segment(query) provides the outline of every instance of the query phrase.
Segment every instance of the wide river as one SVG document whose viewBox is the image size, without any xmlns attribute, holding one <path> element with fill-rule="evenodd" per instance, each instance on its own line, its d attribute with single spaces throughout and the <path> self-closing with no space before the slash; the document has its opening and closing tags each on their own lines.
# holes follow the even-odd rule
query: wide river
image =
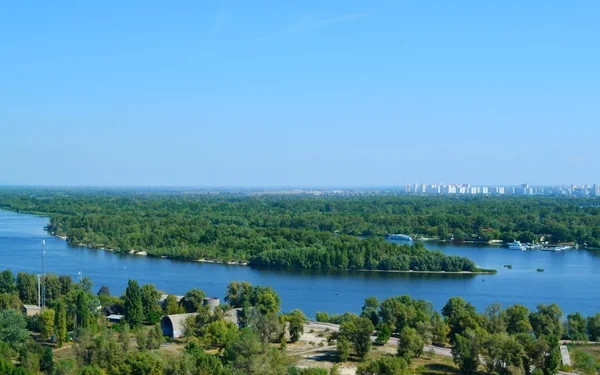
<svg viewBox="0 0 600 375">
<path fill-rule="evenodd" d="M 48 235 L 43 228 L 49 220 L 44 217 L 0 211 L 0 270 L 9 268 L 15 272 L 39 273 L 41 268 L 41 240 L 46 239 L 46 272 L 70 275 L 76 280 L 78 272 L 91 277 L 96 291 L 102 285 L 107 285 L 113 295 L 120 295 L 126 287 L 128 279 L 136 279 L 140 284 L 153 283 L 158 288 L 169 293 L 182 294 L 193 288 L 204 289 L 208 295 L 223 297 L 228 283 L 232 281 L 248 281 L 253 284 L 270 285 L 281 295 L 283 311 L 300 308 L 312 319 L 317 311 L 326 311 L 330 313 L 359 312 L 365 298 L 373 295 L 381 299 L 404 294 L 431 301 L 438 310 L 453 296 L 461 296 L 481 310 L 493 302 L 500 302 L 504 307 L 517 303 L 533 308 L 538 304 L 558 303 L 565 313 L 578 311 L 590 315 L 600 311 L 600 253 L 582 250 L 574 250 L 558 253 L 535 251 L 516 251 L 498 247 L 455 246 L 430 243 L 426 247 L 439 249 L 448 254 L 466 256 L 482 267 L 498 269 L 496 275 L 456 275 L 331 271 L 264 269 L 159 259 L 69 246 L 64 240 Z M 511 270 L 502 267 L 506 264 L 512 264 Z M 536 272 L 537 267 L 545 269 L 543 273 Z"/>
</svg>

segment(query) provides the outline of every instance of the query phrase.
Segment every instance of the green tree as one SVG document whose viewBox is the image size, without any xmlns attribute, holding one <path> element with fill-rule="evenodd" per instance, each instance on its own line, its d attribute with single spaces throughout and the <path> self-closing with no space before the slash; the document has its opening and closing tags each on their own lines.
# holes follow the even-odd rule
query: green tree
<svg viewBox="0 0 600 375">
<path fill-rule="evenodd" d="M 23 272 L 17 273 L 16 284 L 16 288 L 19 294 L 19 297 L 24 304 L 37 304 L 37 282 L 35 274 L 28 274 Z"/>
<path fill-rule="evenodd" d="M 439 346 L 444 346 L 447 341 L 447 336 L 449 332 L 449 329 L 446 323 L 441 316 L 437 311 L 432 314 L 431 325 L 432 343 Z"/>
<path fill-rule="evenodd" d="M 153 329 L 149 332 L 148 336 L 147 347 L 150 350 L 154 350 L 159 349 L 161 344 L 164 342 L 164 338 L 160 324 L 156 324 Z"/>
<path fill-rule="evenodd" d="M 461 334 L 468 329 L 475 330 L 479 327 L 479 319 L 474 306 L 459 297 L 452 297 L 442 309 L 442 314 L 445 318 L 449 328 L 450 329 L 449 334 L 450 341 L 453 342 L 456 335 Z"/>
<path fill-rule="evenodd" d="M 181 305 L 179 303 L 176 296 L 172 294 L 169 294 L 166 299 L 165 301 L 164 310 L 166 315 L 171 315 L 184 313 L 185 311 Z"/>
<path fill-rule="evenodd" d="M 75 290 L 75 306 L 76 326 L 77 330 L 92 328 L 94 325 L 94 317 L 91 311 L 90 304 L 91 302 L 89 294 L 84 292 L 83 290 Z"/>
<path fill-rule="evenodd" d="M 340 335 L 348 340 L 351 344 L 357 356 L 362 360 L 367 356 L 371 348 L 371 336 L 374 330 L 374 326 L 369 319 L 360 317 L 355 319 L 345 322 L 340 325 Z"/>
<path fill-rule="evenodd" d="M 469 328 L 461 334 L 456 334 L 453 341 L 452 348 L 452 353 L 454 362 L 459 368 L 462 374 L 469 375 L 474 374 L 479 366 L 480 343 L 476 332 Z"/>
<path fill-rule="evenodd" d="M 143 310 L 141 292 L 140 288 L 136 280 L 129 280 L 127 289 L 126 289 L 124 301 L 124 317 L 126 321 L 131 327 L 135 327 L 140 325 L 143 321 Z"/>
<path fill-rule="evenodd" d="M 382 356 L 376 360 L 365 363 L 358 366 L 356 374 L 359 375 L 404 375 L 410 373 L 408 363 L 402 358 L 387 356 Z"/>
<path fill-rule="evenodd" d="M 1 272 L 0 273 L 0 293 L 12 293 L 12 292 L 15 288 L 15 281 L 14 276 L 11 270 L 9 269 L 8 269 Z"/>
<path fill-rule="evenodd" d="M 517 304 L 510 306 L 502 312 L 502 316 L 505 322 L 506 326 L 506 330 L 509 334 L 513 335 L 521 333 L 531 333 L 533 329 L 529 320 L 529 311 L 527 307 L 520 305 Z"/>
<path fill-rule="evenodd" d="M 298 341 L 304 332 L 304 326 L 308 319 L 306 317 L 302 311 L 298 309 L 294 309 L 287 317 L 287 321 L 289 325 L 290 340 L 293 343 Z"/>
<path fill-rule="evenodd" d="M 337 345 L 336 343 L 338 356 L 340 362 L 344 362 L 348 361 L 350 354 L 350 344 L 348 340 L 344 337 L 340 337 L 337 341 Z"/>
<path fill-rule="evenodd" d="M 416 329 L 405 326 L 400 333 L 398 337 L 398 346 L 397 350 L 398 356 L 402 357 L 408 361 L 413 357 L 418 357 L 423 354 L 424 346 L 424 341 L 422 337 L 417 333 Z"/>
<path fill-rule="evenodd" d="M 190 313 L 194 313 L 198 311 L 203 305 L 204 298 L 206 297 L 206 293 L 199 289 L 193 289 L 186 292 L 185 297 L 181 300 L 181 304 L 186 312 Z"/>
<path fill-rule="evenodd" d="M 67 313 L 65 304 L 62 300 L 58 300 L 55 307 L 55 327 L 56 337 L 59 347 L 66 341 L 67 337 Z"/>
<path fill-rule="evenodd" d="M 587 322 L 583 315 L 577 312 L 567 315 L 567 335 L 570 340 L 577 341 L 588 341 L 587 330 Z"/>
<path fill-rule="evenodd" d="M 600 341 L 600 313 L 588 317 L 587 320 L 587 332 L 589 336 L 591 341 Z"/>
<path fill-rule="evenodd" d="M 536 311 L 529 314 L 529 319 L 536 337 L 547 336 L 551 336 L 562 337 L 563 329 L 562 318 L 563 314 L 559 307 L 555 304 L 547 305 L 539 304 Z"/>
<path fill-rule="evenodd" d="M 39 314 L 40 316 L 41 327 L 40 334 L 40 339 L 44 341 L 49 340 L 54 333 L 55 321 L 55 311 L 48 308 L 43 311 Z"/>
<path fill-rule="evenodd" d="M 159 305 L 159 300 L 161 296 L 160 292 L 156 289 L 154 285 L 150 284 L 144 284 L 141 289 L 141 295 L 143 311 L 143 315 L 146 321 L 153 324 L 157 323 L 159 321 L 162 314 L 162 310 Z"/>
<path fill-rule="evenodd" d="M 392 331 L 389 325 L 383 323 L 378 326 L 375 342 L 378 345 L 384 345 L 390 340 L 392 333 Z"/>
<path fill-rule="evenodd" d="M 110 296 L 110 291 L 108 287 L 103 285 L 99 290 L 97 294 L 99 296 L 111 297 Z"/>
<path fill-rule="evenodd" d="M 18 351 L 29 339 L 29 334 L 26 328 L 27 324 L 23 315 L 14 310 L 0 310 L 0 342 L 6 343 L 12 350 Z"/>
</svg>

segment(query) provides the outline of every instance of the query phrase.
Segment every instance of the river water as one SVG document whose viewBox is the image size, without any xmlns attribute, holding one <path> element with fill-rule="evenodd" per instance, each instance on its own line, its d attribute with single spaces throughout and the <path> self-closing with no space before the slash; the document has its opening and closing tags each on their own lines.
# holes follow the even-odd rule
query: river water
<svg viewBox="0 0 600 375">
<path fill-rule="evenodd" d="M 455 246 L 434 243 L 426 244 L 428 248 L 439 249 L 448 254 L 468 257 L 481 267 L 498 269 L 496 275 L 454 275 L 302 270 L 258 269 L 246 266 L 233 266 L 177 261 L 103 251 L 69 246 L 64 240 L 48 235 L 43 228 L 48 222 L 47 218 L 4 211 L 0 211 L 0 271 L 8 267 L 14 272 L 39 273 L 41 268 L 41 240 L 46 239 L 46 272 L 70 275 L 76 280 L 78 272 L 91 277 L 96 291 L 102 285 L 107 285 L 113 295 L 120 295 L 126 287 L 128 279 L 136 279 L 140 284 L 153 283 L 158 288 L 169 293 L 182 294 L 193 287 L 202 289 L 212 296 L 223 297 L 227 283 L 234 281 L 247 281 L 253 284 L 272 286 L 281 296 L 283 312 L 299 307 L 312 319 L 317 311 L 326 311 L 330 313 L 359 312 L 365 298 L 373 295 L 382 300 L 388 297 L 405 294 L 430 301 L 440 310 L 451 296 L 461 296 L 481 310 L 493 302 L 500 302 L 504 307 L 517 303 L 533 308 L 538 304 L 558 303 L 565 313 L 578 311 L 590 315 L 600 311 L 599 293 L 600 285 L 600 253 L 583 250 L 574 250 L 558 253 L 535 251 L 516 251 L 500 247 Z M 502 267 L 506 264 L 512 264 L 511 270 Z M 536 268 L 543 268 L 546 272 L 538 273 Z"/>
</svg>

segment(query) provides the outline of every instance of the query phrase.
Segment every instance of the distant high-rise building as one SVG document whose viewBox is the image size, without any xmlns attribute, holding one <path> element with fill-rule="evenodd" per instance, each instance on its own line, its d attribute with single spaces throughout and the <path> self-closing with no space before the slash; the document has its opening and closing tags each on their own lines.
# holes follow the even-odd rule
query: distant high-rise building
<svg viewBox="0 0 600 375">
<path fill-rule="evenodd" d="M 410 193 L 411 191 L 411 186 L 410 184 L 406 184 L 405 188 L 405 192 Z"/>
<path fill-rule="evenodd" d="M 595 184 L 593 187 L 593 196 L 596 197 L 600 197 L 600 184 Z"/>
</svg>

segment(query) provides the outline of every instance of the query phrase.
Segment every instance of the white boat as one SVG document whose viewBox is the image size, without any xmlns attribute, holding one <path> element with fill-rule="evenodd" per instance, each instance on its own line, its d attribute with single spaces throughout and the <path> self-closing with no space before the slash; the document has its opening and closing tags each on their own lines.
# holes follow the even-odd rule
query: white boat
<svg viewBox="0 0 600 375">
<path fill-rule="evenodd" d="M 514 250 L 522 250 L 522 251 L 526 250 L 527 247 L 520 242 L 519 241 L 515 241 L 515 242 L 509 244 L 509 249 Z"/>
<path fill-rule="evenodd" d="M 402 234 L 389 234 L 384 237 L 387 239 L 397 240 L 408 241 L 412 241 L 412 239 L 410 236 Z"/>
</svg>

